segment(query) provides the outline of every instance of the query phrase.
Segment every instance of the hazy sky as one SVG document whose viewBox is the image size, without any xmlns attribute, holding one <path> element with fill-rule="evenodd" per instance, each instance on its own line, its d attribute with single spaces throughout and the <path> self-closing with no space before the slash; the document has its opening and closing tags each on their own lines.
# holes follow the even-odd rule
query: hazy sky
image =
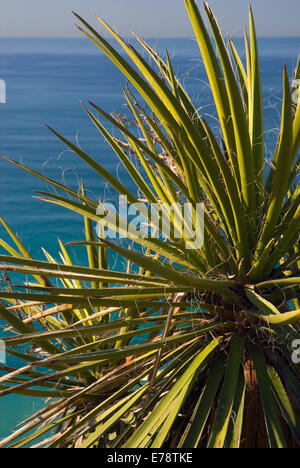
<svg viewBox="0 0 300 468">
<path fill-rule="evenodd" d="M 40 0 L 1 0 L 2 5 L 0 19 L 0 36 L 5 37 L 77 37 L 79 34 L 75 28 L 71 10 L 75 10 L 91 22 L 92 13 L 96 12 L 117 29 L 120 34 L 127 35 L 132 30 L 146 37 L 189 37 L 193 34 L 187 17 L 183 0 Z M 258 34 L 262 36 L 300 36 L 299 18 L 300 14 L 300 0 L 253 0 L 252 3 L 255 14 Z M 248 12 L 248 0 L 210 0 L 210 4 L 213 8 L 225 33 L 229 32 L 241 35 L 241 25 L 247 22 Z"/>
</svg>

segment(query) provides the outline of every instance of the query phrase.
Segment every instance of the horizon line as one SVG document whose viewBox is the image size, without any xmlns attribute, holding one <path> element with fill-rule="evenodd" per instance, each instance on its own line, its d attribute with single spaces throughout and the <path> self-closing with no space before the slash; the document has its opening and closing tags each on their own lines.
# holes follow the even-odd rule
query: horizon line
<svg viewBox="0 0 300 468">
<path fill-rule="evenodd" d="M 72 40 L 76 39 L 82 40 L 86 40 L 86 38 L 81 36 L 56 36 L 58 37 L 50 36 L 0 36 L 0 39 L 27 40 L 25 39 L 32 40 Z M 140 37 L 146 40 L 159 39 L 180 39 L 195 40 L 197 39 L 193 36 L 144 36 L 140 35 Z M 298 35 L 290 34 L 292 35 L 258 35 L 257 37 L 258 39 L 277 38 L 291 38 L 300 39 L 300 34 Z M 244 35 L 228 35 L 234 39 L 244 39 Z M 131 35 L 123 35 L 122 37 L 126 39 L 133 38 L 135 37 Z M 104 38 L 108 40 L 111 36 L 105 34 Z M 226 38 L 226 35 L 223 36 Z"/>
</svg>

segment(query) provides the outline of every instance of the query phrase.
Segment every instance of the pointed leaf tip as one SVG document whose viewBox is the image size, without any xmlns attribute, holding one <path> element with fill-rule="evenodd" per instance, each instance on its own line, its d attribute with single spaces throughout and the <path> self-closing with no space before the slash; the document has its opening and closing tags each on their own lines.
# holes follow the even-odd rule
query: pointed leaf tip
<svg viewBox="0 0 300 468">
<path fill-rule="evenodd" d="M 85 32 L 83 28 L 76 24 L 75 23 L 75 27 L 79 30 L 84 33 Z"/>
<path fill-rule="evenodd" d="M 209 2 L 204 2 L 204 6 L 205 10 L 209 13 L 211 13 L 211 9 L 208 3 Z"/>
<path fill-rule="evenodd" d="M 74 11 L 72 11 L 73 15 L 80 20 L 81 20 L 81 17 L 78 15 L 80 14 L 78 14 Z"/>
</svg>

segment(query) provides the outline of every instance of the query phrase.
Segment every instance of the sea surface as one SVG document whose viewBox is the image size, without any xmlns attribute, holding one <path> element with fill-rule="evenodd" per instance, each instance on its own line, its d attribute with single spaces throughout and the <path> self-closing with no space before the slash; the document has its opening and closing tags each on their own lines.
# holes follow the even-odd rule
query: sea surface
<svg viewBox="0 0 300 468">
<path fill-rule="evenodd" d="M 95 200 L 113 200 L 115 195 L 101 178 L 94 173 L 75 155 L 65 150 L 64 146 L 43 124 L 48 124 L 91 154 L 108 170 L 116 174 L 128 188 L 134 189 L 134 185 L 120 166 L 117 159 L 91 122 L 80 104 L 91 100 L 108 112 L 126 112 L 121 87 L 126 85 L 126 81 L 114 66 L 95 46 L 84 39 L 47 40 L 43 39 L 0 39 L 0 78 L 6 82 L 7 92 L 7 104 L 0 104 L 0 153 L 42 172 L 49 177 L 64 181 L 73 187 L 78 188 L 80 180 L 84 179 L 89 196 Z M 83 239 L 82 218 L 63 209 L 34 198 L 33 190 L 49 189 L 43 182 L 0 159 L 0 214 L 17 233 L 33 255 L 42 259 L 42 246 L 57 258 L 57 236 L 65 242 Z M 278 131 L 282 94 L 282 77 L 283 63 L 286 63 L 291 77 L 300 51 L 300 38 L 265 38 L 259 40 L 265 112 L 266 156 L 274 147 Z M 173 60 L 175 71 L 187 89 L 202 114 L 209 115 L 214 112 L 209 88 L 197 45 L 193 39 L 153 39 L 148 41 L 163 54 L 167 48 Z M 12 427 L 43 405 L 44 401 L 20 396 L 8 396 L 0 399 L 0 439 L 7 435 Z M 84 262 L 83 251 L 73 250 L 79 262 Z M 0 238 L 9 239 L 0 226 Z M 8 358 L 8 365 L 16 365 L 15 359 Z M 237 39 L 238 50 L 242 50 L 242 41 Z M 107 129 L 114 131 L 109 123 Z"/>
</svg>

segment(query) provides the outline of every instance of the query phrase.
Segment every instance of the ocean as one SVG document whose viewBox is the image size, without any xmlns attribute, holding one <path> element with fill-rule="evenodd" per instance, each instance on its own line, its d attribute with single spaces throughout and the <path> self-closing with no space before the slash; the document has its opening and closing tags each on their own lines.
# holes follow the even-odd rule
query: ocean
<svg viewBox="0 0 300 468">
<path fill-rule="evenodd" d="M 76 189 L 83 178 L 89 195 L 93 199 L 113 200 L 114 194 L 100 177 L 96 175 L 76 156 L 65 150 L 63 144 L 55 138 L 43 124 L 48 124 L 73 141 L 77 141 L 80 146 L 121 179 L 127 187 L 134 189 L 134 185 L 120 166 L 117 159 L 89 119 L 79 103 L 91 100 L 108 112 L 125 110 L 121 87 L 127 84 L 121 74 L 95 46 L 84 39 L 0 39 L 0 79 L 6 82 L 7 104 L 0 104 L 0 153 L 25 164 L 51 177 L 67 183 Z M 66 242 L 83 239 L 82 218 L 63 209 L 33 198 L 33 190 L 45 190 L 45 184 L 32 176 L 0 159 L 0 214 L 17 233 L 32 254 L 38 258 L 43 258 L 41 248 L 45 248 L 57 259 L 57 237 Z M 266 141 L 269 151 L 273 151 L 280 122 L 279 118 L 282 94 L 282 66 L 286 62 L 291 78 L 300 50 L 300 38 L 264 38 L 259 40 L 264 96 Z M 197 44 L 191 39 L 151 39 L 150 43 L 162 53 L 167 49 L 172 57 L 175 71 L 189 92 L 202 114 L 209 114 L 213 112 L 211 96 Z M 0 439 L 7 435 L 12 427 L 44 404 L 41 400 L 18 396 L 9 396 L 0 399 Z M 84 261 L 80 251 L 74 249 L 73 253 L 80 262 Z M 7 241 L 9 237 L 0 226 L 0 237 Z M 16 365 L 14 359 L 8 358 L 8 365 Z M 237 39 L 238 50 L 242 50 L 242 41 Z M 107 129 L 112 131 L 112 125 L 108 124 Z"/>
</svg>

